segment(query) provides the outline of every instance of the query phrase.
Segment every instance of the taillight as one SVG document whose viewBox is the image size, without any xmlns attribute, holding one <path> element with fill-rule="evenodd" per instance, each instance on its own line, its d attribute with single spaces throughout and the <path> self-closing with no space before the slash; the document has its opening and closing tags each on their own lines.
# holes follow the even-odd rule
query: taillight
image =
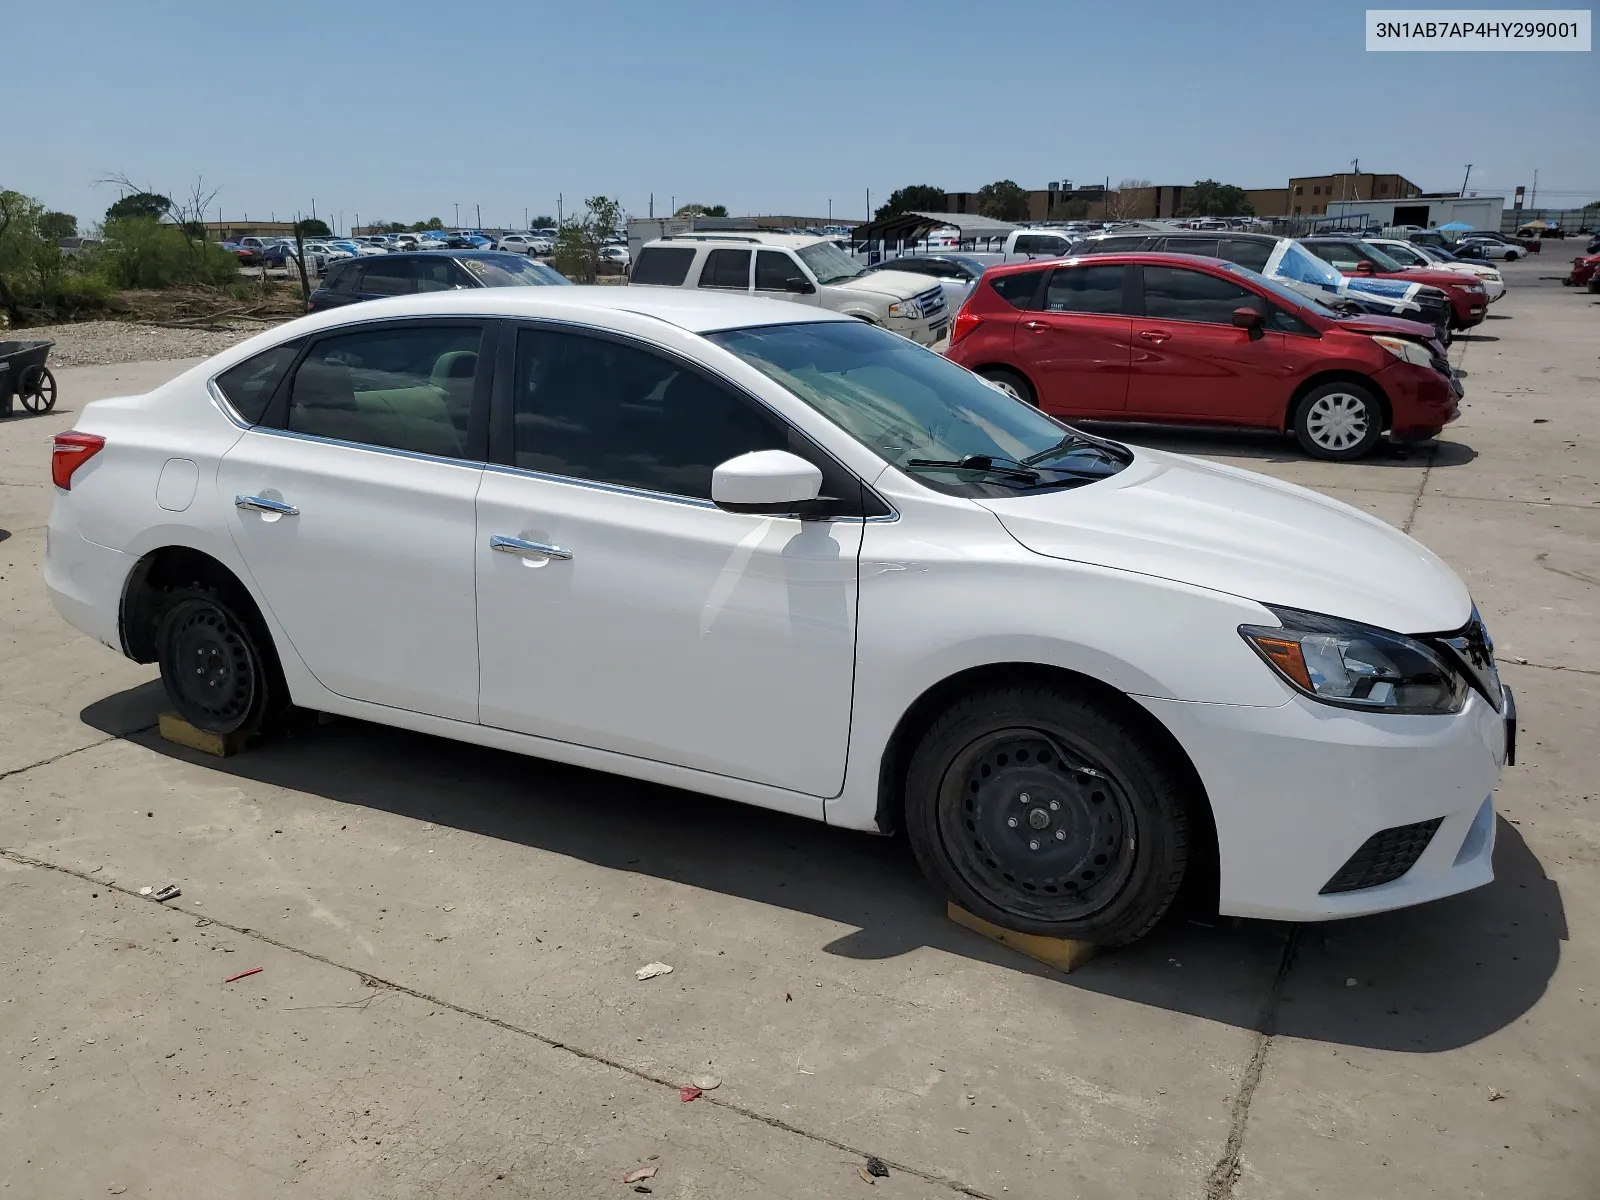
<svg viewBox="0 0 1600 1200">
<path fill-rule="evenodd" d="M 63 490 L 70 490 L 72 477 L 77 470 L 105 446 L 105 438 L 97 435 L 68 431 L 54 435 L 51 468 L 52 479 L 55 486 Z"/>
<path fill-rule="evenodd" d="M 958 313 L 954 321 L 950 341 L 951 346 L 958 343 L 966 336 L 975 330 L 983 321 L 982 317 L 970 311 L 970 307 L 964 306 Z"/>
</svg>

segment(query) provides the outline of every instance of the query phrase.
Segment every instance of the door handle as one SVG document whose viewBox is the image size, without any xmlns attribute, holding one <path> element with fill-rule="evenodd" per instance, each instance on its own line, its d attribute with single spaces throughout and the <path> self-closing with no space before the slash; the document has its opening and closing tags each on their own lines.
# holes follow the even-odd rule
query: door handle
<svg viewBox="0 0 1600 1200">
<path fill-rule="evenodd" d="M 1022 328 L 1035 332 L 1047 331 L 1050 327 L 1048 323 L 1042 321 L 1032 320 L 1022 322 Z"/>
<path fill-rule="evenodd" d="M 1166 331 L 1158 330 L 1146 330 L 1140 332 L 1138 336 L 1142 339 L 1156 344 L 1160 344 L 1170 339 L 1172 335 Z"/>
<path fill-rule="evenodd" d="M 241 496 L 235 498 L 236 508 L 283 516 L 297 516 L 301 511 L 293 505 L 261 496 Z"/>
<path fill-rule="evenodd" d="M 539 557 L 552 560 L 571 560 L 573 556 L 571 552 L 559 547 L 529 541 L 519 538 L 500 535 L 490 535 L 490 546 L 492 550 L 527 557 Z"/>
</svg>

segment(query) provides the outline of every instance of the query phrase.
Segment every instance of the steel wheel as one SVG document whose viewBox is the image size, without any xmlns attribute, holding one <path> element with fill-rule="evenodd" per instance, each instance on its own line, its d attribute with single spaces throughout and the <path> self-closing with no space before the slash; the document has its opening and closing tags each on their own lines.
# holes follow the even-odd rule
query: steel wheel
<svg viewBox="0 0 1600 1200">
<path fill-rule="evenodd" d="M 246 626 L 227 608 L 206 593 L 192 592 L 176 597 L 163 615 L 157 641 L 163 682 L 180 715 L 196 728 L 215 733 L 230 733 L 246 727 L 261 716 L 269 683 L 263 676 L 262 659 Z"/>
<path fill-rule="evenodd" d="M 951 765 L 943 784 L 947 797 L 940 807 L 941 833 L 957 869 L 970 886 L 1016 916 L 1043 921 L 1078 920 L 1101 909 L 1122 890 L 1132 869 L 1136 823 L 1125 789 L 1104 763 L 1093 762 L 1085 752 L 1070 750 L 1037 729 L 1012 728 L 995 731 L 973 743 Z"/>
<path fill-rule="evenodd" d="M 44 366 L 35 367 L 24 373 L 20 381 L 17 394 L 25 409 L 34 413 L 45 413 L 52 410 L 56 401 L 57 385 L 52 373 Z"/>
</svg>

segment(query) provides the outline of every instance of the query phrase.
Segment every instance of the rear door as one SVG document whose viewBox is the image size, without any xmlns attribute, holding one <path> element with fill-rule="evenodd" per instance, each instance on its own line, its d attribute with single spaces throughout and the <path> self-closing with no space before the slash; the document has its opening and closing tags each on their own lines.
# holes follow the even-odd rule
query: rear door
<svg viewBox="0 0 1600 1200">
<path fill-rule="evenodd" d="M 752 253 L 750 249 L 719 247 L 709 251 L 701 268 L 698 284 L 699 288 L 732 291 L 749 292 L 751 288 Z"/>
<path fill-rule="evenodd" d="M 1032 309 L 1016 325 L 1014 352 L 1036 387 L 1040 406 L 1046 412 L 1069 417 L 1111 416 L 1121 414 L 1127 401 L 1133 323 L 1126 306 L 1130 265 L 1091 263 L 1054 267 Z"/>
<path fill-rule="evenodd" d="M 1248 330 L 1231 325 L 1236 308 L 1249 307 L 1266 314 L 1269 310 L 1265 299 L 1237 282 L 1201 270 L 1182 267 L 1145 265 L 1141 268 L 1142 290 L 1138 315 L 1132 319 L 1131 359 L 1126 407 L 1129 418 L 1279 425 L 1291 387 L 1290 381 L 1295 369 L 1283 351 L 1283 334 L 1270 330 L 1252 339 Z"/>
<path fill-rule="evenodd" d="M 218 466 L 219 491 L 229 500 L 229 530 L 265 604 L 315 678 L 332 692 L 352 699 L 466 721 L 477 720 L 478 664 L 474 562 L 475 503 L 487 443 L 488 351 L 492 328 L 480 321 L 380 321 L 317 336 L 268 407 L 264 422 L 244 433 Z"/>
</svg>

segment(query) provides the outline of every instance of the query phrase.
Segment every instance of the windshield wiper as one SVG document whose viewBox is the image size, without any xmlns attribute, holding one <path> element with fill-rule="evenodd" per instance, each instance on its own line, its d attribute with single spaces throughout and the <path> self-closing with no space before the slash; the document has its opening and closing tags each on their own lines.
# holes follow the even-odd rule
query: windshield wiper
<svg viewBox="0 0 1600 1200">
<path fill-rule="evenodd" d="M 969 455 L 961 459 L 908 459 L 903 465 L 908 468 L 947 469 L 971 470 L 1023 480 L 1030 483 L 1038 483 L 1040 474 L 1027 465 L 998 456 L 978 455 Z"/>
<path fill-rule="evenodd" d="M 1077 432 L 1066 435 L 1055 445 L 1021 460 L 1020 465 L 1031 467 L 1052 458 L 1082 451 L 1087 451 L 1105 459 L 1125 466 L 1132 461 L 1132 454 L 1126 447 L 1116 442 Z"/>
</svg>

